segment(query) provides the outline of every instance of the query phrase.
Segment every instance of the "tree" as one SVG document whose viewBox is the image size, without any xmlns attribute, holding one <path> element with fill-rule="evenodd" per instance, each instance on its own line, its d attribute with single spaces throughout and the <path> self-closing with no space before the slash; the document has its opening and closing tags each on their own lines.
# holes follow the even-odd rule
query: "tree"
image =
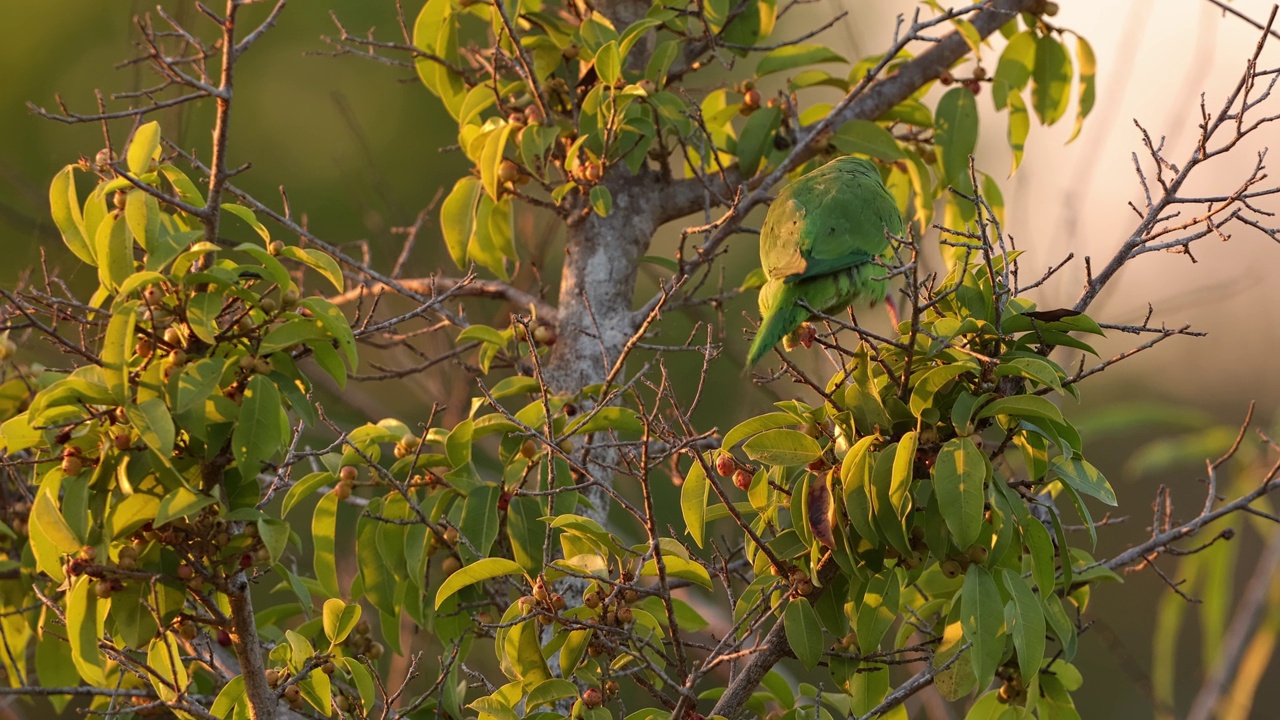
<svg viewBox="0 0 1280 720">
<path fill-rule="evenodd" d="M 1277 118 L 1263 109 L 1278 73 L 1258 68 L 1274 12 L 1237 86 L 1203 116 L 1199 141 L 1179 158 L 1146 134 L 1138 223 L 1104 263 L 1083 262 L 1084 289 L 1072 308 L 1037 308 L 1032 292 L 1074 258 L 1026 283 L 1004 226 L 999 182 L 974 164 L 980 95 L 1005 116 L 1016 171 L 1033 114 L 1045 126 L 1061 121 L 1075 96 L 1077 130 L 1093 106 L 1095 63 L 1087 41 L 1054 24 L 1055 3 L 997 0 L 948 10 L 928 2 L 874 56 L 851 63 L 813 38 L 849 18 L 846 12 L 797 39 L 773 39 L 775 21 L 799 5 L 768 0 L 662 3 L 428 0 L 397 41 L 339 31 L 335 51 L 411 66 L 458 123 L 458 148 L 475 167 L 436 208 L 446 251 L 464 275 L 410 278 L 349 256 L 295 216 L 239 190 L 229 163 L 237 63 L 286 12 L 283 0 L 252 23 L 242 2 L 230 0 L 210 27 L 183 26 L 161 10 L 139 22 L 143 58 L 160 84 L 92 114 L 35 109 L 54 120 L 103 123 L 106 148 L 53 178 L 49 208 L 74 259 L 97 270 L 97 290 L 84 302 L 59 278 L 2 291 L 10 335 L 44 339 L 62 354 L 55 369 L 18 361 L 8 340 L 3 387 L 7 553 L 2 659 L 16 694 L 85 700 L 96 711 L 189 717 L 562 717 L 905 715 L 905 702 L 927 691 L 967 705 L 970 717 L 1077 718 L 1071 695 L 1088 675 L 1071 664 L 1094 586 L 1137 562 L 1149 566 L 1218 519 L 1254 508 L 1280 481 L 1273 466 L 1232 498 L 1219 497 L 1216 471 L 1238 453 L 1246 432 L 1209 470 L 1204 509 L 1181 524 L 1166 510 L 1147 541 L 1111 558 L 1094 558 L 1091 503 L 1117 504 L 1113 488 L 1085 455 L 1079 432 L 1051 400 L 1132 353 L 1087 362 L 1088 336 L 1117 331 L 1151 336 L 1136 352 L 1191 329 L 1100 323 L 1086 313 L 1122 267 L 1151 251 L 1190 252 L 1194 242 L 1235 229 L 1278 236 L 1253 199 L 1271 194 L 1263 158 L 1232 193 L 1193 197 L 1183 188 L 1196 169 Z M 884 333 L 826 314 L 815 339 L 830 368 L 778 352 L 779 370 L 756 382 L 795 381 L 803 392 L 718 434 L 693 420 L 707 373 L 741 369 L 713 341 L 652 342 L 674 318 L 760 286 L 756 271 L 729 290 L 709 288 L 749 216 L 787 178 L 849 152 L 876 160 L 909 225 L 884 273 L 894 281 L 901 320 Z M 410 349 L 425 317 L 456 349 L 382 374 L 391 383 L 453 360 L 474 375 L 468 411 L 344 426 L 316 386 L 346 387 L 359 347 Z M 565 259 L 554 304 L 521 259 L 512 216 L 533 211 L 564 225 Z M 207 150 L 169 143 L 149 112 L 210 99 L 216 128 Z M 701 212 L 706 222 L 683 229 L 674 258 L 650 255 L 659 226 Z M 506 321 L 473 323 L 465 310 L 473 297 L 503 300 Z M 637 278 L 647 264 L 666 274 L 655 296 L 636 302 Z M 669 372 L 668 355 L 696 352 L 703 370 L 693 379 Z M 399 629 L 407 617 L 427 640 L 406 642 Z M 679 511 L 663 500 L 668 479 L 680 485 Z M 1082 534 L 1068 534 L 1063 508 L 1079 515 Z M 823 87 L 840 93 L 833 104 L 809 99 Z M 1077 370 L 1051 356 L 1081 352 Z M 1208 708 L 1227 681 L 1205 686 Z"/>
</svg>

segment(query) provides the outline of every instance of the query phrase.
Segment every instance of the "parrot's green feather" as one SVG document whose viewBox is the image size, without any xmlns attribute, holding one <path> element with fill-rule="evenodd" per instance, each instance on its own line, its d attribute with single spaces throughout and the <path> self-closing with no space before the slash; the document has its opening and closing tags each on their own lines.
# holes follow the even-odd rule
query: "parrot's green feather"
<svg viewBox="0 0 1280 720">
<path fill-rule="evenodd" d="M 747 368 L 755 364 L 769 349 L 795 331 L 811 314 L 800 303 L 824 313 L 838 312 L 855 301 L 876 302 L 886 297 L 885 268 L 875 262 L 887 260 L 891 254 L 887 233 L 901 237 L 904 223 L 892 196 L 888 193 L 874 164 L 863 158 L 841 157 L 805 175 L 781 191 L 770 208 L 761 231 L 760 255 L 767 282 L 760 292 L 761 327 L 748 353 Z"/>
</svg>

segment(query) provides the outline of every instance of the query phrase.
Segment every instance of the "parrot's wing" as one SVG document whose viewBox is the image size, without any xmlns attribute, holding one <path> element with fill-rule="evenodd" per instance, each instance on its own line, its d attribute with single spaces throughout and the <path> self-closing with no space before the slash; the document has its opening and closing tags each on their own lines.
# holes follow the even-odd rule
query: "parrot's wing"
<svg viewBox="0 0 1280 720">
<path fill-rule="evenodd" d="M 877 171 L 868 164 L 869 171 L 836 161 L 798 179 L 782 191 L 771 207 L 761 230 L 761 260 L 768 277 L 793 282 L 832 273 L 866 264 L 883 255 L 890 245 L 885 231 L 895 235 L 902 234 L 902 219 L 895 202 L 885 189 Z"/>
</svg>

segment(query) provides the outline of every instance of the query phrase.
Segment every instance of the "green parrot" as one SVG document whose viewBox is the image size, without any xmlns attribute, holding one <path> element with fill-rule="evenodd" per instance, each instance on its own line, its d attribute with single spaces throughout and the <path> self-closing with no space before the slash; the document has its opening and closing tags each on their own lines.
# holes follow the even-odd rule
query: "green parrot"
<svg viewBox="0 0 1280 720">
<path fill-rule="evenodd" d="M 811 315 L 799 302 L 827 314 L 838 312 L 858 300 L 874 303 L 884 299 L 887 291 L 886 269 L 875 261 L 892 257 L 887 233 L 901 237 L 904 223 L 894 198 L 888 192 L 875 165 L 867 159 L 845 156 L 836 159 L 797 179 L 780 192 L 768 211 L 760 236 L 760 260 L 767 279 L 758 296 L 761 324 L 748 353 L 746 368 L 752 367 L 780 340 L 789 351 L 799 341 L 799 331 Z"/>
</svg>

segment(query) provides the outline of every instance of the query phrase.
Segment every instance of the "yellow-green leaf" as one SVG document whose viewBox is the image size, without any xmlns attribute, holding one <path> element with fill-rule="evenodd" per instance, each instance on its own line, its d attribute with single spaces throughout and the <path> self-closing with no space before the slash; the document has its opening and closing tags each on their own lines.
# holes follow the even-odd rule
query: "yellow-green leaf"
<svg viewBox="0 0 1280 720">
<path fill-rule="evenodd" d="M 482 559 L 460 569 L 448 577 L 441 585 L 435 597 L 434 605 L 437 610 L 445 600 L 462 589 L 476 583 L 499 577 L 519 574 L 523 574 L 523 569 L 518 563 L 504 558 L 495 557 Z"/>
</svg>

